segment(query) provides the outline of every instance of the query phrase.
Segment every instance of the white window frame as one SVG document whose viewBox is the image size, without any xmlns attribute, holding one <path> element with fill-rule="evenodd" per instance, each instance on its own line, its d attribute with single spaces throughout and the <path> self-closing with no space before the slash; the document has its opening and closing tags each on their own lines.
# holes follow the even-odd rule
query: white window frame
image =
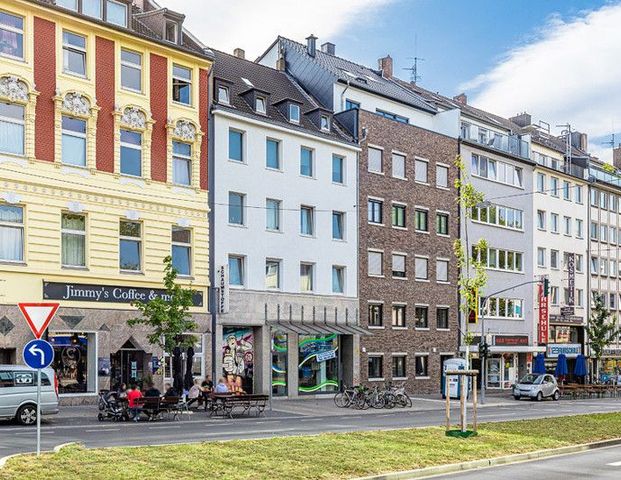
<svg viewBox="0 0 621 480">
<path fill-rule="evenodd" d="M 171 230 L 171 257 L 172 255 L 172 251 L 174 246 L 182 247 L 183 248 L 187 248 L 188 252 L 189 262 L 189 269 L 188 273 L 183 273 L 179 272 L 179 277 L 188 277 L 192 276 L 193 270 L 193 255 L 192 242 L 193 234 L 192 229 L 187 227 L 173 226 Z M 174 239 L 173 233 L 176 230 L 174 229 L 188 231 L 190 240 L 188 244 L 188 242 L 175 241 Z"/>
<path fill-rule="evenodd" d="M 21 36 L 22 40 L 22 55 L 21 57 L 4 53 L 0 53 L 0 56 L 7 58 L 21 60 L 25 60 L 25 51 L 26 47 L 24 39 L 25 41 L 24 27 L 26 20 L 23 16 L 15 14 L 15 13 L 2 10 L 3 13 L 13 17 L 20 18 L 22 21 L 22 27 L 20 30 L 19 28 L 3 24 L 0 25 L 0 30 L 5 30 L 5 31 L 14 33 Z"/>
<path fill-rule="evenodd" d="M 20 104 L 3 101 L 0 102 L 12 106 L 16 106 L 22 109 L 22 120 L 11 117 L 0 116 L 0 122 L 2 122 L 16 125 L 20 125 L 22 129 L 21 154 L 18 154 L 0 149 L 0 152 L 3 152 L 12 155 L 24 156 L 26 151 L 26 123 L 25 118 L 26 112 L 26 108 L 24 105 Z"/>
<path fill-rule="evenodd" d="M 266 258 L 265 269 L 266 270 L 265 275 L 265 288 L 269 290 L 281 290 L 282 286 L 282 278 L 281 272 L 282 268 L 282 260 L 274 258 Z M 268 269 L 270 265 L 276 265 L 276 280 L 277 286 L 268 286 Z"/>
<path fill-rule="evenodd" d="M 189 88 L 189 93 L 188 97 L 190 102 L 186 103 L 178 100 L 172 100 L 175 104 L 188 106 L 192 106 L 193 102 L 193 96 L 194 92 L 193 83 L 193 70 L 192 68 L 175 63 L 173 63 L 172 70 L 172 80 L 173 90 L 170 94 L 174 93 L 174 84 L 175 80 L 183 82 L 188 84 Z M 189 75 L 189 79 L 174 74 L 176 68 L 187 71 Z"/>
<path fill-rule="evenodd" d="M 67 268 L 86 268 L 87 258 L 86 252 L 87 246 L 87 222 L 86 215 L 68 212 L 62 212 L 61 215 L 61 263 L 62 267 Z M 63 254 L 62 253 L 62 244 L 63 246 L 62 238 L 64 234 L 75 235 L 83 236 L 85 254 L 84 261 L 84 265 L 75 265 L 62 263 Z M 79 216 L 84 219 L 84 230 L 77 230 L 69 229 L 62 227 L 62 218 L 66 215 L 70 215 Z"/>
<path fill-rule="evenodd" d="M 415 162 L 414 175 L 415 183 L 417 183 L 425 185 L 429 185 L 429 161 L 423 158 L 415 157 Z M 419 174 L 418 165 L 425 165 L 425 179 L 424 181 L 418 178 L 418 172 Z"/>
<path fill-rule="evenodd" d="M 65 65 L 63 57 L 63 73 L 81 78 L 88 78 L 88 39 L 86 36 L 73 32 L 69 30 L 63 30 L 62 33 L 63 36 L 62 41 L 62 45 L 63 53 L 65 50 L 80 54 L 83 56 L 84 66 L 84 73 L 74 72 L 68 69 L 68 65 Z M 65 32 L 80 37 L 84 39 L 85 47 L 81 47 L 70 44 L 65 42 L 64 35 Z"/>
<path fill-rule="evenodd" d="M 129 91 L 136 93 L 143 93 L 143 57 L 142 53 L 129 49 L 125 48 L 121 48 L 121 63 L 120 61 L 121 67 L 121 80 L 121 89 Z M 123 67 L 139 71 L 140 75 L 140 88 L 136 89 L 123 85 Z M 136 64 L 123 59 L 123 51 L 136 55 L 138 55 L 140 59 L 140 63 Z"/>
<path fill-rule="evenodd" d="M 142 177 L 143 171 L 143 142 L 144 138 L 143 133 L 134 130 L 130 130 L 125 128 L 121 128 L 120 130 L 129 132 L 140 135 L 141 141 L 140 146 L 131 143 L 123 142 L 121 139 L 120 145 L 121 147 L 120 152 L 119 165 L 120 173 L 127 176 L 136 177 L 136 176 L 126 173 L 122 173 L 123 167 L 123 163 L 122 148 L 128 148 L 134 150 L 140 151 L 140 168 L 141 174 L 137 177 Z"/>
<path fill-rule="evenodd" d="M 375 249 L 368 249 L 367 254 L 367 275 L 371 277 L 384 278 L 384 251 Z M 370 264 L 371 254 L 379 255 L 381 257 L 379 258 L 380 272 L 378 273 L 371 273 L 370 268 Z"/>
<path fill-rule="evenodd" d="M 230 105 L 230 90 L 228 86 L 222 85 L 218 85 L 218 103 L 229 105 Z M 225 92 L 224 94 L 223 96 L 223 92 Z"/>
<path fill-rule="evenodd" d="M 262 96 L 256 96 L 255 101 L 255 112 L 261 114 L 266 115 L 267 105 L 267 101 L 266 97 Z"/>
<path fill-rule="evenodd" d="M 315 264 L 311 262 L 305 262 L 301 261 L 300 264 L 300 269 L 299 273 L 300 277 L 300 291 L 303 293 L 309 293 L 314 292 L 316 287 L 315 282 Z M 302 277 L 303 279 L 302 270 L 303 267 L 307 267 L 309 268 L 308 272 L 310 272 L 310 289 L 304 290 L 302 288 Z"/>
<path fill-rule="evenodd" d="M 4 259 L 0 258 L 0 261 L 6 263 L 24 263 L 25 261 L 26 238 L 25 223 L 25 207 L 20 205 L 15 205 L 3 203 L 0 203 L 0 206 L 5 206 L 9 207 L 18 208 L 21 210 L 21 219 L 22 217 L 21 223 L 4 221 L 0 221 L 0 229 L 5 228 L 13 229 L 17 229 L 21 230 L 21 238 L 22 242 L 21 247 L 21 259 Z"/>
<path fill-rule="evenodd" d="M 73 167 L 82 168 L 86 168 L 88 165 L 88 140 L 87 136 L 88 130 L 88 120 L 81 118 L 73 117 L 69 115 L 61 115 L 61 146 L 62 144 L 62 137 L 66 135 L 70 137 L 79 138 L 84 140 L 84 165 L 80 165 L 72 163 L 63 162 L 64 153 L 61 149 L 61 163 Z M 62 120 L 64 117 L 73 119 L 84 123 L 85 127 L 85 133 L 77 132 L 73 130 L 65 130 L 62 126 Z"/>
<path fill-rule="evenodd" d="M 177 141 L 173 141 L 173 152 L 172 156 L 173 170 L 173 184 L 188 187 L 192 185 L 194 179 L 192 175 L 193 171 L 193 150 L 194 146 L 189 143 Z M 176 160 L 190 163 L 188 169 L 189 175 L 189 183 L 180 183 L 175 180 L 174 175 L 175 170 L 174 165 Z M 189 145 L 190 149 L 190 154 L 188 155 L 177 153 L 174 152 L 174 143 Z"/>
<path fill-rule="evenodd" d="M 289 107 L 289 120 L 291 123 L 298 124 L 300 123 L 301 112 L 300 107 L 299 105 L 290 102 Z M 293 113 L 295 110 L 297 113 L 294 117 Z"/>
<path fill-rule="evenodd" d="M 144 225 L 142 222 L 134 220 L 124 219 L 119 220 L 119 269 L 121 272 L 138 273 L 142 272 L 144 267 L 144 250 L 143 252 L 144 244 L 143 246 Z M 138 248 L 140 259 L 140 264 L 138 270 L 124 269 L 121 267 L 121 263 L 120 244 L 121 240 L 132 241 L 138 243 Z M 140 236 L 136 237 L 132 236 L 125 236 L 120 234 L 120 223 L 136 223 L 140 225 Z"/>
</svg>

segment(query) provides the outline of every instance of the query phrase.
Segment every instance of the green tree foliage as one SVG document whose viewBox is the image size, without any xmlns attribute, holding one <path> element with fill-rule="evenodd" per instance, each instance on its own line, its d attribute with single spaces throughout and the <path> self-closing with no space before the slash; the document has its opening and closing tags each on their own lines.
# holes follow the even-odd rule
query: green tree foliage
<svg viewBox="0 0 621 480">
<path fill-rule="evenodd" d="M 586 330 L 592 356 L 595 360 L 596 366 L 596 371 L 599 371 L 599 365 L 605 349 L 608 346 L 621 334 L 621 330 L 617 326 L 614 317 L 611 320 L 611 313 L 604 305 L 602 298 L 598 295 L 595 299 Z"/>
<path fill-rule="evenodd" d="M 165 353 L 171 353 L 175 347 L 185 348 L 194 345 L 197 339 L 193 336 L 186 334 L 195 330 L 197 326 L 188 310 L 193 304 L 193 290 L 183 287 L 176 283 L 177 271 L 173 268 L 171 255 L 164 258 L 164 277 L 163 281 L 166 292 L 166 298 L 158 297 L 147 302 L 137 301 L 132 303 L 142 314 L 142 316 L 128 320 L 130 327 L 141 324 L 151 327 L 151 333 L 147 336 L 150 344 L 159 346 Z"/>
</svg>

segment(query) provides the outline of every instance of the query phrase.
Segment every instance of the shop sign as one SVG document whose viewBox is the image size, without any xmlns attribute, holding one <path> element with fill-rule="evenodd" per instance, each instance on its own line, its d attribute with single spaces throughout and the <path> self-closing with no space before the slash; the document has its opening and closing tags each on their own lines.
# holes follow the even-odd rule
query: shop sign
<svg viewBox="0 0 621 480">
<path fill-rule="evenodd" d="M 569 358 L 576 357 L 582 353 L 582 344 L 549 344 L 547 347 L 547 357 L 553 358 L 557 358 L 561 354 L 565 354 Z"/>
<path fill-rule="evenodd" d="M 316 358 L 317 362 L 322 362 L 330 360 L 336 358 L 336 351 L 334 350 L 330 350 L 328 351 L 320 352 L 316 354 Z"/>
<path fill-rule="evenodd" d="M 603 350 L 603 354 L 609 356 L 621 356 L 621 348 L 605 347 Z"/>
<path fill-rule="evenodd" d="M 562 317 L 567 317 L 575 315 L 575 308 L 572 306 L 564 306 L 560 307 L 560 313 Z"/>
<path fill-rule="evenodd" d="M 551 314 L 549 318 L 550 318 L 550 323 L 560 324 L 579 325 L 584 325 L 584 319 L 579 316 L 565 316 L 561 315 Z"/>
<path fill-rule="evenodd" d="M 572 307 L 571 312 L 567 315 L 574 315 L 573 307 L 575 304 L 575 253 L 568 253 L 567 256 L 568 283 L 568 299 L 567 303 L 568 307 Z M 565 307 L 561 308 L 561 312 L 563 312 L 563 308 L 567 308 Z M 560 314 L 565 315 L 564 312 Z"/>
<path fill-rule="evenodd" d="M 538 286 L 539 314 L 538 335 L 538 342 L 540 345 L 549 343 L 548 342 L 549 322 L 548 317 L 548 297 L 544 295 L 544 286 L 540 283 Z"/>
<path fill-rule="evenodd" d="M 218 313 L 225 314 L 229 312 L 229 278 L 228 265 L 224 265 L 219 268 L 217 272 L 219 285 L 218 294 Z"/>
<path fill-rule="evenodd" d="M 168 301 L 170 298 L 165 289 L 155 289 L 131 287 L 69 283 L 43 282 L 43 297 L 45 300 L 52 299 L 56 300 L 89 302 L 100 303 L 130 303 L 136 301 L 148 302 L 157 298 L 161 298 Z M 194 307 L 203 307 L 203 293 L 195 290 L 192 298 Z"/>
<path fill-rule="evenodd" d="M 498 336 L 498 335 L 494 337 L 494 346 L 529 346 L 529 337 L 527 336 L 516 335 L 510 336 Z"/>
</svg>

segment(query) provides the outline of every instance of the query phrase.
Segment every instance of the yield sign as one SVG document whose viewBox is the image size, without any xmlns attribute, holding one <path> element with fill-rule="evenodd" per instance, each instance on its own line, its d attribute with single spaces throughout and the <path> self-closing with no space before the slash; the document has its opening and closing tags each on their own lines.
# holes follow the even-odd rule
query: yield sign
<svg viewBox="0 0 621 480">
<path fill-rule="evenodd" d="M 59 303 L 19 303 L 18 306 L 29 326 L 32 332 L 37 339 L 40 339 L 47 328 L 53 317 L 60 305 Z"/>
</svg>

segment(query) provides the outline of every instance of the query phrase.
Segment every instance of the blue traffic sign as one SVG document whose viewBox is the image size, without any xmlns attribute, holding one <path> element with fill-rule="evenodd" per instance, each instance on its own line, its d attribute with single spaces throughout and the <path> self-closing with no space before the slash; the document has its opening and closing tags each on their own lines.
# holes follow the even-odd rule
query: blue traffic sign
<svg viewBox="0 0 621 480">
<path fill-rule="evenodd" d="M 54 356 L 54 350 L 51 344 L 44 340 L 37 339 L 31 341 L 26 344 L 23 350 L 23 358 L 26 365 L 34 369 L 40 369 L 48 367 L 53 362 Z"/>
</svg>

